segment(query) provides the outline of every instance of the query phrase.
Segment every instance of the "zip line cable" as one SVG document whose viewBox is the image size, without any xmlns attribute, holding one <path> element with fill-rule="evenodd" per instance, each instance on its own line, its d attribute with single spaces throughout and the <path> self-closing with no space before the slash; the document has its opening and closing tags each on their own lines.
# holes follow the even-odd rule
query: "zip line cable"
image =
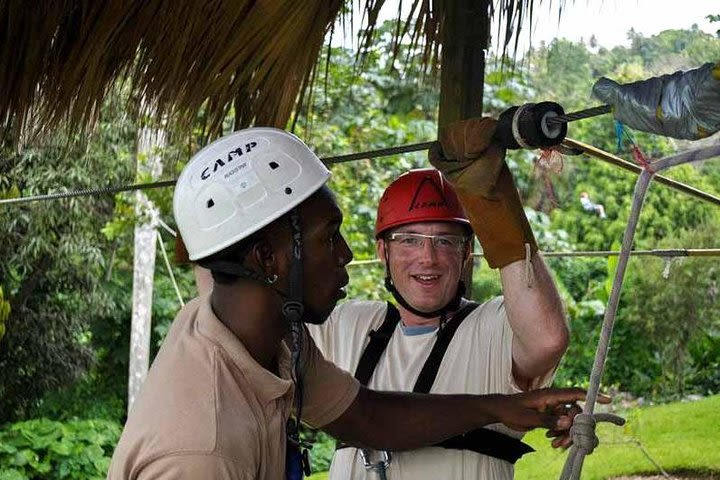
<svg viewBox="0 0 720 480">
<path fill-rule="evenodd" d="M 720 257 L 720 248 L 696 249 L 664 249 L 634 250 L 630 251 L 630 256 L 653 256 L 663 258 L 688 257 Z M 613 257 L 621 255 L 621 251 L 570 251 L 544 252 L 540 251 L 539 254 L 546 258 L 561 257 Z M 381 263 L 381 259 L 375 257 L 374 259 L 358 260 L 354 260 L 349 263 L 347 267 L 377 264 Z M 483 253 L 472 253 L 472 258 L 483 258 Z"/>
<path fill-rule="evenodd" d="M 51 200 L 84 196 L 93 196 L 103 194 L 113 194 L 128 191 L 170 187 L 174 186 L 177 180 L 165 180 L 156 182 L 123 186 L 60 192 L 49 194 L 7 199 L 0 199 L 0 205 L 27 203 L 37 201 Z M 428 150 L 435 142 L 431 141 L 349 154 L 321 158 L 326 165 L 338 164 L 363 159 L 370 159 L 406 153 Z M 643 168 L 600 149 L 578 141 L 567 138 L 563 142 L 564 146 L 574 150 L 579 150 L 591 156 L 639 175 Z M 696 188 L 660 175 L 656 175 L 654 180 L 676 190 L 707 202 L 720 206 L 720 198 Z M 611 111 L 611 107 L 607 105 L 602 105 L 566 114 L 548 118 L 548 123 L 566 123 L 605 114 Z"/>
<path fill-rule="evenodd" d="M 324 163 L 329 165 L 364 159 L 370 159 L 374 158 L 394 155 L 404 153 L 416 152 L 430 149 L 435 142 L 431 141 L 427 142 L 406 145 L 370 151 L 323 158 L 321 159 Z"/>
<path fill-rule="evenodd" d="M 173 187 L 177 180 L 164 180 L 150 183 L 136 184 L 117 187 L 110 187 L 72 191 L 7 199 L 0 199 L 0 205 L 28 203 L 32 202 L 86 196 L 93 196 L 103 194 L 113 194 L 128 191 Z M 404 153 L 427 150 L 436 142 L 424 142 L 395 147 L 330 157 L 326 157 L 321 159 L 325 164 L 329 165 L 363 159 L 370 159 Z M 637 174 L 641 172 L 642 168 L 610 153 L 589 145 L 566 137 L 562 144 L 574 150 L 579 150 L 588 155 Z M 657 174 L 654 178 L 657 182 L 701 200 L 720 206 L 720 198 L 691 186 Z"/>
<path fill-rule="evenodd" d="M 74 191 L 60 192 L 49 194 L 6 199 L 0 199 L 0 204 L 11 204 L 28 203 L 36 201 L 41 201 L 86 196 L 93 196 L 103 194 L 112 194 L 130 191 L 169 187 L 176 185 L 176 180 L 167 180 L 149 183 L 137 184 L 116 187 L 109 187 L 93 189 L 87 189 Z"/>
<path fill-rule="evenodd" d="M 579 111 L 547 118 L 547 122 L 553 124 L 569 123 L 573 121 L 585 119 L 609 113 L 613 110 L 610 105 L 602 105 L 582 110 Z"/>
</svg>

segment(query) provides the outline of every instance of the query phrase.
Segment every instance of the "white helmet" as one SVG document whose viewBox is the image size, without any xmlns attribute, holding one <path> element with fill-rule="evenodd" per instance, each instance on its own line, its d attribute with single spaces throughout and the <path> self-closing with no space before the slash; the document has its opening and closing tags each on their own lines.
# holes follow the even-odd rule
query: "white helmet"
<svg viewBox="0 0 720 480">
<path fill-rule="evenodd" d="M 173 203 L 176 222 L 188 251 L 190 260 L 202 259 L 238 242 L 272 222 L 305 200 L 327 182 L 330 172 L 314 153 L 299 139 L 292 134 L 275 128 L 248 128 L 220 138 L 199 151 L 184 168 L 176 184 Z"/>
</svg>

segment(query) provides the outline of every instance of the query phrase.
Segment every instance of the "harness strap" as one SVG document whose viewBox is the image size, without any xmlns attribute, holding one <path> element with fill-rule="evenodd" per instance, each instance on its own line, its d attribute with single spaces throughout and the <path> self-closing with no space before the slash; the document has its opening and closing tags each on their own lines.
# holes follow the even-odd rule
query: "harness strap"
<svg viewBox="0 0 720 480">
<path fill-rule="evenodd" d="M 396 307 L 391 303 L 387 301 L 387 309 L 384 321 L 380 327 L 376 330 L 372 330 L 369 334 L 370 340 L 361 357 L 355 372 L 355 377 L 362 385 L 366 386 L 372 376 L 382 354 L 387 347 L 397 324 L 400 322 L 400 314 Z"/>
<path fill-rule="evenodd" d="M 535 451 L 532 447 L 515 438 L 500 432 L 485 428 L 480 428 L 438 443 L 433 446 L 461 450 L 468 450 L 503 460 L 513 464 L 523 455 Z M 462 322 L 479 304 L 471 302 L 455 314 L 438 332 L 438 336 L 428 358 L 423 366 L 413 389 L 414 393 L 429 393 L 437 375 L 439 367 L 453 337 Z M 370 332 L 370 341 L 364 350 L 355 373 L 355 378 L 362 384 L 366 386 L 372 376 L 382 354 L 385 350 L 400 319 L 400 313 L 394 305 L 388 302 L 385 319 L 379 328 Z M 349 446 L 338 442 L 336 449 L 345 448 Z"/>
<path fill-rule="evenodd" d="M 440 365 L 450 343 L 455 333 L 462 322 L 479 304 L 474 302 L 470 302 L 453 316 L 438 332 L 437 337 L 430 354 L 427 359 L 416 381 L 413 392 L 418 393 L 429 393 L 435 380 Z"/>
<path fill-rule="evenodd" d="M 450 449 L 467 450 L 503 460 L 513 464 L 524 455 L 535 451 L 531 446 L 515 438 L 500 432 L 486 428 L 479 428 L 463 434 L 456 436 L 439 443 L 434 446 Z"/>
</svg>

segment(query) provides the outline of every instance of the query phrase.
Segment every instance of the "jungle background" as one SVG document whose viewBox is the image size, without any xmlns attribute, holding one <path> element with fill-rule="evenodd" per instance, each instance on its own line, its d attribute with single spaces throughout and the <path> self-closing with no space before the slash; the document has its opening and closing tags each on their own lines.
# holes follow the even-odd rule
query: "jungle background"
<svg viewBox="0 0 720 480">
<path fill-rule="evenodd" d="M 0 438 L 0 479 L 49 478 L 102 478 L 125 419 L 132 282 L 132 238 L 136 221 L 134 194 L 122 193 L 0 207 Z M 720 258 L 682 258 L 667 264 L 658 258 L 634 257 L 630 261 L 603 386 L 630 406 L 676 402 L 720 394 Z M 380 41 L 370 48 L 360 74 L 355 51 L 336 47 L 320 59 L 310 99 L 289 126 L 323 157 L 436 139 L 438 85 L 425 81 L 422 69 L 398 68 L 395 58 L 413 54 L 406 44 L 392 45 L 393 21 L 379 27 Z M 485 114 L 495 116 L 512 105 L 545 100 L 558 101 L 569 112 L 596 104 L 589 94 L 594 81 L 602 75 L 624 83 L 698 66 L 720 58 L 720 38 L 692 27 L 646 36 L 629 31 L 630 47 L 598 48 L 593 38 L 581 43 L 559 40 L 537 46 L 512 60 L 491 55 L 486 72 Z M 544 170 L 537 165 L 537 151 L 517 151 L 507 156 L 542 251 L 617 250 L 629 214 L 635 175 L 586 157 L 566 157 L 559 172 Z M 0 198 L 42 194 L 63 187 L 71 190 L 149 181 L 136 176 L 137 133 L 143 121 L 129 106 L 121 83 L 108 96 L 95 129 L 87 137 L 67 132 L 15 149 L 3 144 L 0 165 Z M 566 305 L 572 333 L 571 346 L 556 374 L 556 385 L 586 385 L 616 260 L 595 257 L 548 259 Z M 331 183 L 345 215 L 343 231 L 358 260 L 374 259 L 373 229 L 376 205 L 384 186 L 406 169 L 429 166 L 424 152 L 335 165 Z M 644 205 L 634 248 L 718 248 L 720 209 L 659 185 L 653 185 Z M 153 307 L 153 349 L 158 348 L 180 304 L 160 253 L 156 267 Z M 618 151 L 612 118 L 603 116 L 570 124 L 569 136 L 608 151 Z M 199 130 L 172 137 L 162 152 L 165 178 L 175 178 L 186 161 L 205 141 Z M 716 195 L 720 194 L 720 162 L 712 160 L 670 170 L 666 175 Z M 371 265 L 350 266 L 349 298 L 388 298 L 382 287 L 382 267 Z M 481 300 L 500 293 L 499 275 L 478 259 L 473 280 L 473 298 Z M 657 158 L 689 147 L 688 143 L 636 132 L 636 140 L 648 157 Z M 146 190 L 164 221 L 172 226 L 172 189 Z M 325 435 L 313 434 L 318 441 L 313 454 L 316 470 L 326 469 L 333 445 Z M 172 265 L 183 299 L 194 297 L 193 277 L 188 267 Z M 578 199 L 583 190 L 606 209 L 607 219 L 583 210 Z M 161 230 L 167 252 L 173 251 L 173 237 Z"/>
</svg>

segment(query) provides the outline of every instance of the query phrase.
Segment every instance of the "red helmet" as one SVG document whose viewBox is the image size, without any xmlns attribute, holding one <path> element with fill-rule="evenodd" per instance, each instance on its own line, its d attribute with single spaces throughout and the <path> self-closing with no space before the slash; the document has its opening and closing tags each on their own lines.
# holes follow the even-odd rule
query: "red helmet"
<svg viewBox="0 0 720 480">
<path fill-rule="evenodd" d="M 470 222 L 466 216 L 452 185 L 435 168 L 412 170 L 403 174 L 388 186 L 384 192 L 378 206 L 375 234 L 376 238 L 389 229 L 406 224 L 418 222 L 443 221 L 454 222 L 469 226 Z"/>
</svg>

